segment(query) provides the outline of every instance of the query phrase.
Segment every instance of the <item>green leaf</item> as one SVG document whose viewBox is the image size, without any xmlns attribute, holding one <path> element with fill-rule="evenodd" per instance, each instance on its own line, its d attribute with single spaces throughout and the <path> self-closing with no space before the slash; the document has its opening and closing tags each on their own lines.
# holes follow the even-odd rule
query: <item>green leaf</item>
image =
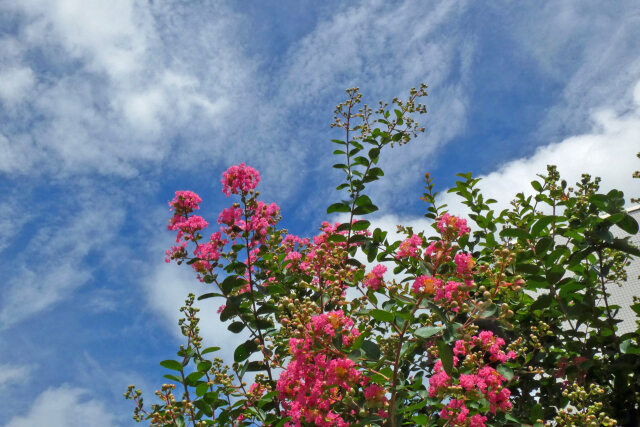
<svg viewBox="0 0 640 427">
<path fill-rule="evenodd" d="M 355 205 L 358 207 L 354 209 L 354 214 L 359 215 L 367 214 L 378 210 L 378 207 L 375 206 L 367 195 L 360 195 L 355 201 Z"/>
<path fill-rule="evenodd" d="M 533 180 L 535 181 L 531 181 L 531 185 L 535 190 L 539 192 L 542 191 L 542 184 L 541 186 L 540 182 Z"/>
<path fill-rule="evenodd" d="M 374 205 L 370 205 L 368 206 L 357 206 L 352 212 L 356 215 L 365 215 L 369 214 L 378 210 L 378 207 Z"/>
<path fill-rule="evenodd" d="M 561 266 L 560 265 L 556 265 L 546 272 L 546 278 L 550 284 L 554 284 L 558 282 L 563 277 L 565 273 L 565 269 Z"/>
<path fill-rule="evenodd" d="M 375 319 L 379 321 L 387 322 L 391 323 L 394 319 L 394 314 L 387 311 L 379 309 L 373 309 L 369 314 Z"/>
<path fill-rule="evenodd" d="M 194 405 L 207 416 L 210 417 L 213 415 L 213 410 L 210 405 L 209 405 L 203 400 L 197 400 L 193 402 Z M 198 389 L 200 386 L 196 387 L 196 392 Z M 198 419 L 198 415 L 196 413 L 196 419 Z"/>
<path fill-rule="evenodd" d="M 368 229 L 369 225 L 370 227 L 370 222 L 365 220 L 360 220 L 352 224 L 352 230 L 356 231 L 360 231 Z"/>
<path fill-rule="evenodd" d="M 356 259 L 354 258 L 349 258 L 345 261 L 348 265 L 352 265 L 358 268 L 362 267 L 362 263 Z"/>
<path fill-rule="evenodd" d="M 163 376 L 163 377 L 170 380 L 175 381 L 179 383 L 182 383 L 182 379 L 174 375 L 168 374 L 166 375 Z"/>
<path fill-rule="evenodd" d="M 160 361 L 160 365 L 168 369 L 174 370 L 177 371 L 182 371 L 183 366 L 180 362 L 173 360 L 165 360 L 161 362 Z"/>
<path fill-rule="evenodd" d="M 541 268 L 536 265 L 532 264 L 520 263 L 522 264 L 517 264 L 516 267 L 517 272 L 528 274 L 537 274 Z"/>
<path fill-rule="evenodd" d="M 245 360 L 257 349 L 257 345 L 255 343 L 253 339 L 246 341 L 235 349 L 234 354 L 234 362 L 241 362 Z"/>
<path fill-rule="evenodd" d="M 546 216 L 541 218 L 532 226 L 531 231 L 532 235 L 536 236 L 540 234 L 540 232 L 544 229 L 556 219 L 556 217 L 554 216 Z"/>
<path fill-rule="evenodd" d="M 237 321 L 232 323 L 228 326 L 228 330 L 234 333 L 238 333 L 242 331 L 245 327 L 245 325 L 244 323 L 240 321 Z"/>
<path fill-rule="evenodd" d="M 626 214 L 623 219 L 617 222 L 616 225 L 626 232 L 633 235 L 639 232 L 639 226 L 636 220 L 630 215 Z"/>
<path fill-rule="evenodd" d="M 512 369 L 503 364 L 501 364 L 495 369 L 509 381 L 514 377 L 514 373 Z"/>
<path fill-rule="evenodd" d="M 437 326 L 428 326 L 426 327 L 422 327 L 418 329 L 414 332 L 414 336 L 415 335 L 422 338 L 429 338 L 434 335 L 435 335 L 443 330 L 442 326 L 435 327 Z"/>
<path fill-rule="evenodd" d="M 505 237 L 514 237 L 516 238 L 525 240 L 530 239 L 531 236 L 529 234 L 526 230 L 518 228 L 505 228 L 500 232 L 500 236 Z"/>
<path fill-rule="evenodd" d="M 360 234 L 356 235 L 352 235 L 349 239 L 349 244 L 358 243 L 364 242 L 369 240 L 369 238 L 367 236 Z"/>
<path fill-rule="evenodd" d="M 380 176 L 384 176 L 383 170 L 378 167 L 375 167 L 370 169 L 364 177 L 362 183 L 366 183 L 378 180 Z"/>
<path fill-rule="evenodd" d="M 532 422 L 536 422 L 538 419 L 542 419 L 544 416 L 543 410 L 541 405 L 539 404 L 535 404 L 531 409 L 530 414 L 530 418 L 528 419 Z"/>
<path fill-rule="evenodd" d="M 327 239 L 327 241 L 332 242 L 346 242 L 347 238 L 345 235 L 341 234 L 331 234 Z"/>
<path fill-rule="evenodd" d="M 234 275 L 231 275 L 226 277 L 220 285 L 220 289 L 226 294 L 230 293 L 235 289 L 246 284 L 246 279 L 238 277 Z"/>
<path fill-rule="evenodd" d="M 202 373 L 208 372 L 212 365 L 212 362 L 208 360 L 203 360 L 197 364 L 197 370 L 200 372 L 204 372 Z"/>
<path fill-rule="evenodd" d="M 631 339 L 627 339 L 620 344 L 620 351 L 624 354 L 640 354 L 640 347 L 638 346 L 633 345 L 632 341 L 634 341 Z"/>
<path fill-rule="evenodd" d="M 185 427 L 185 422 L 183 417 L 181 416 L 177 416 L 179 417 L 174 418 L 176 427 Z"/>
<path fill-rule="evenodd" d="M 453 363 L 453 353 L 450 347 L 447 343 L 440 339 L 437 343 L 439 357 L 442 363 L 443 368 L 448 375 L 452 375 Z"/>
<path fill-rule="evenodd" d="M 196 385 L 198 380 L 204 376 L 204 372 L 191 372 L 185 379 L 185 383 L 191 386 L 195 386 Z"/>
<path fill-rule="evenodd" d="M 412 419 L 416 426 L 417 425 L 427 425 L 429 420 L 428 416 L 424 414 L 420 414 L 412 417 Z"/>
<path fill-rule="evenodd" d="M 207 347 L 209 348 L 205 348 L 201 353 L 201 355 L 207 354 L 213 352 L 219 351 L 220 349 L 220 347 Z"/>
<path fill-rule="evenodd" d="M 374 360 L 378 360 L 380 357 L 381 353 L 379 348 L 377 344 L 369 340 L 364 340 L 361 347 L 365 354 L 368 358 Z"/>
<path fill-rule="evenodd" d="M 543 255 L 553 246 L 554 242 L 553 238 L 549 236 L 545 236 L 538 241 L 535 246 L 536 255 L 539 257 Z"/>
<path fill-rule="evenodd" d="M 335 203 L 329 206 L 327 209 L 326 213 L 329 214 L 336 212 L 350 212 L 350 208 L 348 204 L 344 202 L 338 202 L 340 203 Z"/>
<path fill-rule="evenodd" d="M 219 293 L 207 293 L 202 295 L 201 295 L 196 299 L 198 300 L 202 300 L 214 297 L 224 297 L 224 295 Z"/>
<path fill-rule="evenodd" d="M 630 244 L 627 239 L 620 239 L 616 238 L 610 243 L 604 243 L 605 246 L 618 250 L 622 252 L 638 256 L 640 256 L 640 249 Z"/>
</svg>

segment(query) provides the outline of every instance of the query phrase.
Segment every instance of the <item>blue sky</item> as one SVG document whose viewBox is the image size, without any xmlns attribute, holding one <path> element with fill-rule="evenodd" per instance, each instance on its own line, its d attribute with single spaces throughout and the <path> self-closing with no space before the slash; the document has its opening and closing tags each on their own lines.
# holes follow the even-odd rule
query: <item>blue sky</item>
<svg viewBox="0 0 640 427">
<path fill-rule="evenodd" d="M 178 345 L 177 311 L 188 291 L 206 291 L 187 270 L 162 262 L 173 236 L 166 230 L 167 204 L 176 189 L 191 189 L 203 196 L 202 214 L 214 219 L 227 202 L 219 189 L 220 174 L 231 164 L 244 161 L 262 171 L 262 198 L 280 204 L 286 229 L 309 236 L 323 219 L 327 201 L 337 199 L 334 189 L 339 177 L 331 167 L 332 112 L 347 87 L 360 86 L 367 103 L 403 95 L 423 81 L 429 85 L 425 134 L 404 147 L 388 151 L 381 164 L 387 176 L 370 191 L 381 210 L 375 223 L 390 228 L 401 221 L 424 227 L 420 197 L 424 172 L 431 172 L 441 190 L 455 181 L 455 173 L 470 171 L 486 177 L 482 188 L 504 204 L 551 162 L 571 181 L 584 172 L 602 176 L 604 188 L 621 188 L 629 198 L 640 193 L 630 174 L 640 166 L 634 156 L 640 149 L 640 15 L 639 2 L 493 2 L 489 5 L 469 1 L 269 2 L 89 0 L 0 0 L 0 191 L 0 357 L 0 411 L 6 426 L 130 426 L 131 406 L 121 398 L 129 382 L 138 384 L 150 396 L 163 379 L 158 362 L 173 356 Z M 230 342 L 216 318 L 214 303 L 203 307 L 203 330 L 209 343 Z M 443 197 L 454 213 L 465 213 L 453 198 Z"/>
</svg>

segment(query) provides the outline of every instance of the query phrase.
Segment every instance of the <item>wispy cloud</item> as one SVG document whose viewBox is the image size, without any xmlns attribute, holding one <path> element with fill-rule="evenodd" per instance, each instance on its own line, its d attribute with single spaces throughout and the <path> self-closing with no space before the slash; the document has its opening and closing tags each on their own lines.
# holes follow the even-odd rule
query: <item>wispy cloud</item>
<svg viewBox="0 0 640 427">
<path fill-rule="evenodd" d="M 498 167 L 494 172 L 482 177 L 479 186 L 486 198 L 494 198 L 500 202 L 495 206 L 496 210 L 507 207 L 517 192 L 534 193 L 529 184 L 532 180 L 537 179 L 536 175 L 546 173 L 546 166 L 550 164 L 556 165 L 562 177 L 571 185 L 580 180 L 581 173 L 602 177 L 601 190 L 605 192 L 613 188 L 624 191 L 626 197 L 636 197 L 639 192 L 637 183 L 631 177 L 633 171 L 638 169 L 639 165 L 635 154 L 640 150 L 639 138 L 640 134 L 640 81 L 633 87 L 627 89 L 629 96 L 625 99 L 634 99 L 620 113 L 605 108 L 596 112 L 591 116 L 591 128 L 587 133 L 571 136 L 563 140 L 539 148 L 532 156 L 510 161 Z M 447 204 L 452 212 L 467 213 L 466 207 L 460 204 L 456 196 L 452 194 L 447 194 L 442 197 L 441 201 Z"/>
<path fill-rule="evenodd" d="M 13 385 L 17 385 L 29 380 L 34 370 L 32 365 L 17 364 L 11 363 L 2 363 L 0 366 L 0 392 L 7 393 L 9 392 L 8 388 Z"/>
<path fill-rule="evenodd" d="M 91 197 L 79 205 L 72 205 L 62 211 L 67 216 L 63 220 L 51 221 L 37 230 L 24 249 L 11 265 L 3 266 L 2 270 L 7 280 L 3 287 L 0 309 L 0 327 L 5 328 L 47 308 L 71 294 L 74 290 L 83 285 L 91 278 L 94 270 L 100 263 L 95 261 L 88 263 L 86 258 L 92 251 L 99 255 L 115 236 L 123 219 L 123 210 L 104 204 L 104 199 Z"/>
<path fill-rule="evenodd" d="M 164 24 L 177 17 L 179 6 L 172 3 L 159 5 L 125 0 L 113 2 L 60 0 L 52 2 L 30 0 L 0 7 L 17 23 L 18 33 L 7 41 L 18 48 L 6 50 L 4 57 L 15 66 L 3 72 L 16 84 L 0 86 L 0 96 L 9 102 L 21 95 L 22 108 L 3 111 L 12 119 L 22 114 L 26 126 L 13 126 L 4 132 L 3 147 L 14 157 L 26 156 L 31 162 L 16 166 L 0 164 L 5 172 L 28 172 L 38 163 L 38 172 L 66 172 L 95 172 L 128 176 L 137 175 L 139 167 L 160 162 L 176 149 L 185 150 L 176 138 L 182 131 L 193 132 L 192 127 L 210 132 L 223 123 L 234 94 L 241 93 L 251 66 L 234 46 L 232 30 L 215 9 L 203 10 L 220 39 L 210 46 L 212 38 L 200 41 L 188 39 L 196 45 L 184 50 L 187 43 L 185 32 Z M 210 56 L 194 55 L 203 43 L 207 43 Z M 202 35 L 215 35 L 210 31 L 203 31 Z M 33 56 L 39 56 L 41 60 L 34 63 Z M 198 146 L 207 142 L 200 140 Z"/>
<path fill-rule="evenodd" d="M 202 284 L 196 279 L 194 271 L 187 265 L 178 266 L 173 263 L 167 264 L 160 260 L 151 262 L 154 266 L 143 280 L 144 292 L 151 310 L 157 314 L 166 329 L 182 342 L 184 339 L 177 324 L 178 319 L 185 316 L 179 311 L 189 293 L 194 293 L 196 297 L 208 292 L 217 292 L 216 286 Z M 225 300 L 218 298 L 212 298 L 201 301 L 197 301 L 195 305 L 202 310 L 198 314 L 200 318 L 199 328 L 203 337 L 205 346 L 218 346 L 222 347 L 221 353 L 215 355 L 226 360 L 233 360 L 233 352 L 238 345 L 245 341 L 249 336 L 245 333 L 235 334 L 227 330 L 228 324 L 220 320 L 220 315 L 216 313 L 220 306 L 225 304 Z M 161 245 L 162 240 L 158 240 L 154 247 L 158 247 L 157 253 L 163 252 Z M 173 242 L 166 240 L 167 248 Z"/>
<path fill-rule="evenodd" d="M 387 153 L 383 165 L 388 179 L 376 186 L 381 203 L 390 204 L 399 200 L 394 189 L 420 180 L 426 164 L 430 162 L 430 154 L 461 132 L 465 127 L 467 97 L 465 93 L 474 50 L 473 38 L 458 29 L 466 8 L 466 2 L 431 2 L 426 5 L 422 2 L 406 1 L 396 4 L 373 1 L 346 7 L 325 21 L 320 21 L 313 31 L 289 49 L 287 67 L 278 98 L 287 104 L 309 109 L 321 106 L 328 108 L 342 98 L 345 87 L 360 86 L 375 107 L 378 98 L 389 100 L 396 96 L 404 97 L 410 88 L 424 82 L 433 87 L 426 102 L 428 109 L 426 136 L 396 152 Z M 321 159 L 319 167 L 326 168 L 332 159 L 325 155 L 329 150 L 324 144 L 321 150 L 315 149 L 315 158 Z M 324 117 L 328 124 L 331 117 L 328 109 Z"/>
<path fill-rule="evenodd" d="M 36 396 L 28 413 L 11 418 L 4 427 L 29 427 L 38 426 L 61 427 L 83 427 L 89 425 L 97 427 L 114 427 L 116 417 L 111 413 L 103 402 L 90 395 L 88 391 L 67 385 L 49 388 Z"/>
</svg>

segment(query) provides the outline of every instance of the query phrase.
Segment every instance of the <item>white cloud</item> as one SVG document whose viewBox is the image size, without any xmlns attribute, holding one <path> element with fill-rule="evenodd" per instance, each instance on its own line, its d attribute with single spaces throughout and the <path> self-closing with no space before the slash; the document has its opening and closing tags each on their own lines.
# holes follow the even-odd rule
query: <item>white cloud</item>
<svg viewBox="0 0 640 427">
<path fill-rule="evenodd" d="M 237 131 L 241 116 L 233 113 L 252 101 L 245 93 L 257 94 L 253 89 L 253 62 L 244 58 L 242 51 L 233 38 L 237 28 L 235 17 L 219 4 L 214 12 L 205 7 L 181 11 L 182 5 L 121 0 L 112 2 L 72 0 L 28 0 L 24 2 L 0 5 L 0 9 L 16 19 L 17 35 L 5 40 L 11 48 L 3 48 L 0 53 L 14 65 L 4 73 L 16 82 L 19 76 L 23 84 L 0 84 L 0 98 L 20 98 L 22 109 L 3 112 L 22 121 L 32 121 L 28 127 L 17 126 L 5 131 L 0 143 L 0 149 L 7 154 L 0 163 L 0 172 L 23 172 L 54 173 L 93 172 L 131 176 L 136 175 L 139 167 L 149 163 L 156 164 L 168 158 L 183 156 L 191 163 L 212 159 L 221 160 L 217 154 L 236 151 L 221 138 L 211 145 L 211 137 L 222 125 Z M 42 53 L 43 61 L 28 75 L 29 53 Z M 207 16 L 207 28 L 192 26 L 186 20 Z M 37 96 L 22 96 L 34 84 L 38 91 Z M 186 168 L 190 166 L 182 159 L 175 165 Z M 186 144 L 177 137 L 196 139 Z M 236 101 L 245 96 L 242 104 Z M 181 24 L 175 27 L 176 18 Z"/>
<path fill-rule="evenodd" d="M 162 263 L 157 263 L 143 282 L 148 302 L 153 311 L 159 314 L 166 329 L 172 333 L 180 343 L 184 340 L 176 321 L 183 316 L 179 311 L 189 293 L 194 293 L 196 297 L 208 292 L 217 292 L 215 285 L 206 285 L 199 282 L 190 266 Z M 230 322 L 225 323 L 220 321 L 220 315 L 216 313 L 220 306 L 226 304 L 222 298 L 211 298 L 201 301 L 196 301 L 195 305 L 202 310 L 198 313 L 200 320 L 199 326 L 205 347 L 218 346 L 222 348 L 220 352 L 214 355 L 222 358 L 230 364 L 233 360 L 233 353 L 236 347 L 249 338 L 247 333 L 234 334 L 226 329 Z M 163 253 L 157 244 L 158 249 L 157 253 Z"/>
<path fill-rule="evenodd" d="M 95 427 L 114 427 L 116 418 L 108 410 L 104 403 L 90 396 L 87 390 L 64 385 L 59 387 L 49 388 L 36 397 L 28 413 L 20 416 L 14 416 L 4 427 L 31 427 L 36 426 L 59 427 L 84 427 L 88 425 Z"/>
<path fill-rule="evenodd" d="M 35 80 L 33 72 L 29 67 L 23 67 L 17 66 L 8 69 L 0 70 L 0 99 L 5 103 L 10 105 L 19 101 L 26 96 L 26 93 L 33 88 Z"/>
<path fill-rule="evenodd" d="M 7 363 L 2 363 L 0 366 L 0 392 L 6 392 L 9 386 L 27 383 L 32 375 L 35 366 L 30 365 Z"/>
<path fill-rule="evenodd" d="M 494 205 L 496 210 L 506 208 L 517 192 L 533 193 L 529 183 L 536 178 L 536 174 L 546 174 L 546 165 L 553 164 L 557 166 L 562 178 L 567 180 L 569 186 L 580 180 L 581 174 L 585 173 L 602 178 L 601 191 L 606 192 L 614 188 L 624 191 L 627 200 L 640 194 L 640 189 L 636 180 L 631 179 L 632 172 L 640 167 L 636 155 L 640 150 L 640 81 L 631 91 L 634 101 L 622 114 L 609 110 L 600 110 L 592 115 L 592 128 L 588 133 L 572 136 L 561 141 L 541 147 L 530 157 L 518 159 L 501 165 L 496 171 L 482 177 L 479 186 L 486 198 L 493 198 L 499 201 L 499 205 Z M 468 212 L 465 206 L 461 205 L 458 198 L 452 194 L 445 194 L 441 200 L 448 205 L 452 213 Z"/>
<path fill-rule="evenodd" d="M 0 307 L 0 328 L 5 328 L 48 308 L 70 295 L 72 291 L 88 282 L 99 262 L 85 263 L 85 258 L 90 252 L 101 253 L 114 237 L 123 219 L 123 210 L 105 204 L 105 200 L 91 199 L 80 205 L 62 224 L 54 222 L 41 227 L 29 241 L 26 247 L 10 266 L 4 268 L 7 280 L 2 291 L 2 303 Z"/>
<path fill-rule="evenodd" d="M 618 109 L 628 105 L 630 98 L 628 88 L 640 77 L 640 59 L 637 54 L 640 44 L 638 33 L 640 26 L 640 15 L 628 11 L 637 10 L 637 3 L 631 0 L 610 4 L 605 9 L 596 3 L 582 2 L 551 2 L 524 7 L 518 4 L 506 9 L 500 2 L 489 7 L 501 14 L 507 9 L 509 19 L 504 21 L 506 29 L 523 53 L 530 54 L 542 71 L 561 86 L 558 93 L 554 93 L 558 103 L 547 112 L 547 116 L 538 132 L 547 137 L 577 133 L 587 130 L 594 109 L 609 108 Z"/>
<path fill-rule="evenodd" d="M 113 78 L 126 77 L 142 65 L 140 61 L 148 46 L 147 35 L 151 22 L 148 10 L 143 7 L 143 3 L 130 0 L 117 0 L 106 2 L 98 0 L 87 0 L 83 1 L 67 0 L 46 1 L 42 0 L 25 0 L 13 6 L 28 15 L 30 22 L 24 30 L 29 42 L 37 44 L 47 44 L 47 38 L 59 41 L 70 55 L 87 61 L 91 69 L 108 75 Z"/>
<path fill-rule="evenodd" d="M 326 108 L 342 98 L 346 87 L 358 86 L 362 89 L 364 101 L 376 107 L 378 99 L 391 100 L 395 95 L 404 100 L 410 88 L 424 82 L 430 86 L 428 98 L 422 100 L 426 105 L 429 113 L 419 120 L 427 125 L 427 132 L 409 145 L 382 155 L 381 163 L 386 175 L 384 180 L 371 186 L 378 192 L 376 200 L 383 208 L 389 208 L 403 199 L 396 189 L 406 187 L 420 179 L 432 160 L 434 151 L 462 132 L 466 126 L 467 94 L 475 40 L 459 28 L 468 4 L 464 1 L 435 1 L 427 3 L 408 0 L 398 3 L 378 1 L 363 2 L 343 8 L 329 18 L 318 23 L 314 30 L 290 48 L 287 58 L 287 69 L 278 97 L 286 104 L 297 108 L 318 105 Z M 324 167 L 328 167 L 332 159 L 327 156 L 315 154 Z M 324 117 L 329 121 L 331 117 L 328 110 Z"/>
</svg>

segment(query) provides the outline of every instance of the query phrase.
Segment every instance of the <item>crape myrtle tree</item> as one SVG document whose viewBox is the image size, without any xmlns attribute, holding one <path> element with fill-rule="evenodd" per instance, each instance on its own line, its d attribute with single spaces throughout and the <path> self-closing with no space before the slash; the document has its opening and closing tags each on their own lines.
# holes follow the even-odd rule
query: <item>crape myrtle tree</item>
<svg viewBox="0 0 640 427">
<path fill-rule="evenodd" d="M 322 223 L 318 234 L 310 238 L 293 235 L 278 226 L 280 211 L 276 204 L 262 202 L 256 189 L 261 175 L 246 164 L 233 165 L 222 175 L 222 191 L 234 201 L 216 218 L 220 230 L 204 237 L 210 222 L 195 214 L 202 199 L 191 191 L 178 191 L 169 204 L 173 213 L 168 226 L 177 233 L 176 245 L 167 251 L 167 261 L 190 265 L 204 289 L 198 299 L 217 298 L 220 302 L 219 316 L 232 333 L 245 333 L 249 338 L 234 349 L 232 361 L 215 357 L 220 348 L 203 344 L 194 294 L 187 297 L 179 324 L 185 339 L 174 360 L 163 360 L 169 382 L 156 391 L 156 403 L 145 409 L 141 392 L 131 385 L 125 396 L 135 402 L 134 419 L 154 426 L 259 425 L 292 426 L 371 426 L 624 425 L 635 426 L 640 418 L 640 330 L 620 334 L 618 307 L 608 302 L 608 290 L 625 282 L 629 257 L 640 253 L 627 238 L 614 237 L 614 226 L 633 236 L 639 225 L 625 210 L 622 192 L 599 193 L 599 180 L 586 175 L 573 187 L 568 187 L 553 166 L 532 183 L 533 195 L 517 194 L 510 207 L 498 212 L 477 188 L 478 179 L 463 173 L 453 189 L 470 212 L 467 220 L 449 214 L 445 205 L 439 205 L 431 176 L 425 175 L 425 216 L 434 221 L 427 231 L 398 226 L 404 237 L 396 242 L 365 218 L 378 209 L 367 194 L 367 185 L 384 175 L 377 162 L 388 147 L 405 144 L 423 130 L 414 119 L 426 110 L 419 100 L 426 95 L 426 86 L 411 90 L 407 101 L 396 99 L 375 109 L 362 104 L 358 89 L 347 90 L 348 99 L 337 106 L 333 126 L 343 130 L 344 138 L 333 140 L 340 161 L 333 166 L 345 173 L 337 189 L 344 199 L 329 206 L 326 214 L 341 213 L 347 220 L 341 223 Z M 630 301 L 635 312 L 640 314 L 640 302 Z"/>
</svg>

